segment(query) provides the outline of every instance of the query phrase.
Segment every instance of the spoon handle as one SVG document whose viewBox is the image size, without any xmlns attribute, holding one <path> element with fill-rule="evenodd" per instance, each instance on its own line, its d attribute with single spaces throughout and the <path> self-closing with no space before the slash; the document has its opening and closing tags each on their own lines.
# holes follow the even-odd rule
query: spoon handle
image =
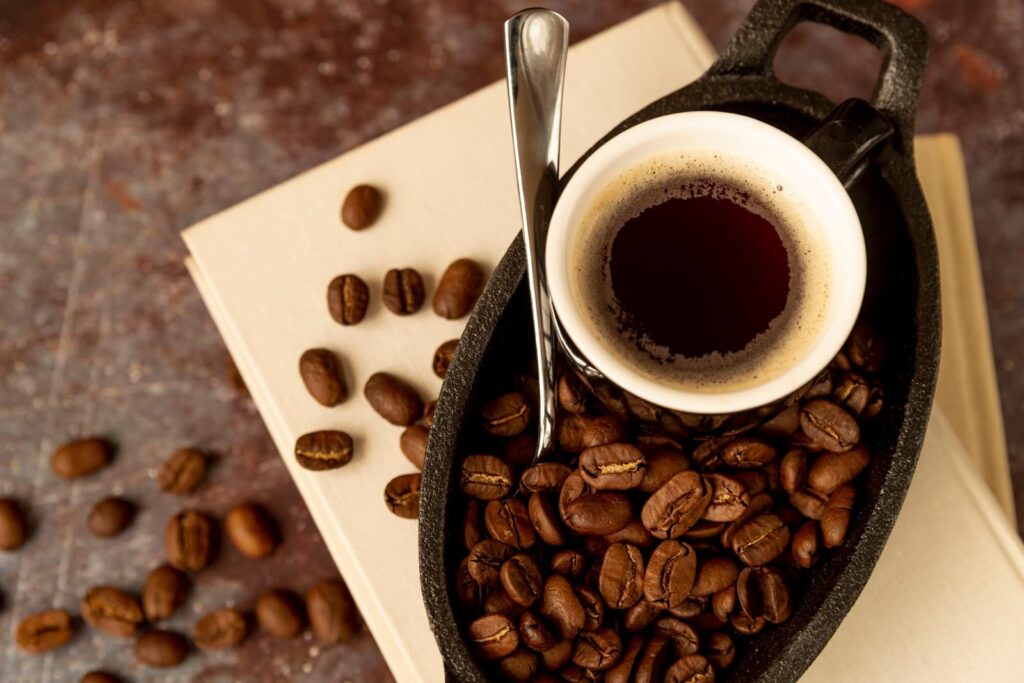
<svg viewBox="0 0 1024 683">
<path fill-rule="evenodd" d="M 551 312 L 544 271 L 544 250 L 549 222 L 557 195 L 562 94 L 569 32 L 568 22 L 559 14 L 549 10 L 529 9 L 513 15 L 505 24 L 505 53 L 510 113 L 521 214 L 539 377 L 538 443 L 534 461 L 541 459 L 553 449 L 555 405 L 554 343 Z"/>
</svg>

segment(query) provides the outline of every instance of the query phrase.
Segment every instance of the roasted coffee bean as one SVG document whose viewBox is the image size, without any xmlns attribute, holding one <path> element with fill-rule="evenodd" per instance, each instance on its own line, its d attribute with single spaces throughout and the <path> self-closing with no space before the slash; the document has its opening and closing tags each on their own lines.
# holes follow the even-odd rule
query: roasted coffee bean
<svg viewBox="0 0 1024 683">
<path fill-rule="evenodd" d="M 572 660 L 576 665 L 589 670 L 602 671 L 611 667 L 618 661 L 622 653 L 621 640 L 616 632 L 609 628 L 600 628 L 595 630 L 581 632 L 578 636 Z"/>
<path fill-rule="evenodd" d="M 629 609 L 644 595 L 644 557 L 637 547 L 623 543 L 615 543 L 608 548 L 601 562 L 598 583 L 600 594 L 612 609 Z"/>
<path fill-rule="evenodd" d="M 233 507 L 227 514 L 225 520 L 225 528 L 229 539 L 236 549 L 248 558 L 259 559 L 272 555 L 278 543 L 279 535 L 276 523 L 263 506 L 255 503 L 245 503 Z"/>
<path fill-rule="evenodd" d="M 193 510 L 184 510 L 170 518 L 165 528 L 164 540 L 167 557 L 171 565 L 184 571 L 199 571 L 205 568 L 213 558 L 216 541 L 213 522 L 206 514 Z"/>
<path fill-rule="evenodd" d="M 625 435 L 624 425 L 621 421 L 609 415 L 594 418 L 584 427 L 581 437 L 581 444 L 584 449 L 622 441 Z"/>
<path fill-rule="evenodd" d="M 528 610 L 521 615 L 519 622 L 519 634 L 520 640 L 525 646 L 538 652 L 542 652 L 556 645 L 558 640 L 553 632 L 540 618 L 537 614 Z"/>
<path fill-rule="evenodd" d="M 716 473 L 709 473 L 704 476 L 705 480 L 710 486 L 712 491 L 710 503 L 702 515 L 703 519 L 713 522 L 727 522 L 736 520 L 743 515 L 749 506 L 750 497 L 741 483 L 731 477 Z"/>
<path fill-rule="evenodd" d="M 500 567 L 516 552 L 514 548 L 498 541 L 491 539 L 486 539 L 475 545 L 470 551 L 468 559 L 468 570 L 471 576 L 480 584 L 486 586 L 492 586 L 498 584 L 500 580 Z"/>
<path fill-rule="evenodd" d="M 642 549 L 653 545 L 655 541 L 653 537 L 643 524 L 639 518 L 633 517 L 623 528 L 604 537 L 609 543 L 627 543 Z"/>
<path fill-rule="evenodd" d="M 502 564 L 499 575 L 503 587 L 510 598 L 519 605 L 529 608 L 542 594 L 544 580 L 536 561 L 529 555 L 520 553 L 511 557 Z"/>
<path fill-rule="evenodd" d="M 329 313 L 336 322 L 346 326 L 358 324 L 365 316 L 369 303 L 369 289 L 365 282 L 355 274 L 345 274 L 336 277 L 329 283 L 327 296 Z"/>
<path fill-rule="evenodd" d="M 435 399 L 425 403 L 423 415 L 418 422 L 429 430 L 433 426 L 433 421 L 437 406 L 437 399 Z"/>
<path fill-rule="evenodd" d="M 727 465 L 738 468 L 755 468 L 763 466 L 773 460 L 776 456 L 776 449 L 768 443 L 760 439 L 749 437 L 743 437 L 731 441 L 722 448 L 720 456 L 723 462 Z"/>
<path fill-rule="evenodd" d="M 815 521 L 811 520 L 804 523 L 793 535 L 791 546 L 791 553 L 794 564 L 799 567 L 806 569 L 811 567 L 818 559 L 819 538 L 818 525 Z"/>
<path fill-rule="evenodd" d="M 189 648 L 187 640 L 178 633 L 164 630 L 152 630 L 141 635 L 135 643 L 134 652 L 137 662 L 150 667 L 159 668 L 170 668 L 178 665 L 187 657 Z"/>
<path fill-rule="evenodd" d="M 240 611 L 230 608 L 223 608 L 210 613 L 197 621 L 193 628 L 192 639 L 196 646 L 204 650 L 218 650 L 230 648 L 238 645 L 245 637 L 248 631 L 248 625 L 245 617 Z"/>
<path fill-rule="evenodd" d="M 774 505 L 774 501 L 770 494 L 763 493 L 752 497 L 747 510 L 742 517 L 735 521 L 730 523 L 722 532 L 720 539 L 721 545 L 727 548 L 731 548 L 732 540 L 736 530 L 747 521 L 763 513 L 770 512 Z"/>
<path fill-rule="evenodd" d="M 554 671 L 560 669 L 570 661 L 573 650 L 573 641 L 569 639 L 563 639 L 552 647 L 540 653 L 541 664 L 545 670 Z"/>
<path fill-rule="evenodd" d="M 606 671 L 604 679 L 605 683 L 630 683 L 637 659 L 644 644 L 644 638 L 637 636 L 632 636 L 623 649 L 621 656 L 616 664 Z"/>
<path fill-rule="evenodd" d="M 116 676 L 107 672 L 99 671 L 90 671 L 81 678 L 79 683 L 122 683 L 120 679 Z"/>
<path fill-rule="evenodd" d="M 722 459 L 721 454 L 724 446 L 734 440 L 730 437 L 713 437 L 700 442 L 692 452 L 692 458 L 695 465 L 699 468 L 705 470 L 716 469 L 722 466 Z"/>
<path fill-rule="evenodd" d="M 158 485 L 162 491 L 178 495 L 184 495 L 192 492 L 201 484 L 206 474 L 207 458 L 201 451 L 191 448 L 183 448 L 174 451 L 162 465 L 157 475 Z"/>
<path fill-rule="evenodd" d="M 584 622 L 582 630 L 587 631 L 595 630 L 603 624 L 606 610 L 605 602 L 599 593 L 587 586 L 578 586 L 574 588 L 584 610 Z"/>
<path fill-rule="evenodd" d="M 502 498 L 510 494 L 514 481 L 514 476 L 510 467 L 503 461 L 492 455 L 470 455 L 463 460 L 460 483 L 462 489 L 467 495 L 483 500 L 492 500 Z"/>
<path fill-rule="evenodd" d="M 488 532 L 492 538 L 512 546 L 518 549 L 527 549 L 533 546 L 536 540 L 536 535 L 526 506 L 519 499 L 509 499 L 493 500 L 487 503 L 484 513 L 484 522 Z"/>
<path fill-rule="evenodd" d="M 680 619 L 692 619 L 698 616 L 705 608 L 707 600 L 703 598 L 698 598 L 691 596 L 683 601 L 679 606 L 668 610 L 669 614 Z"/>
<path fill-rule="evenodd" d="M 67 643 L 74 634 L 74 624 L 70 614 L 66 610 L 54 609 L 29 615 L 18 624 L 15 635 L 15 640 L 19 648 L 26 652 L 33 654 L 43 653 L 59 647 Z"/>
<path fill-rule="evenodd" d="M 665 609 L 649 601 L 643 596 L 640 600 L 626 611 L 623 617 L 623 627 L 628 631 L 633 632 L 642 631 L 656 619 Z"/>
<path fill-rule="evenodd" d="M 142 591 L 142 606 L 145 617 L 150 623 L 170 618 L 181 606 L 184 602 L 189 590 L 189 580 L 183 572 L 169 565 L 165 564 L 154 568 L 148 575 Z"/>
<path fill-rule="evenodd" d="M 586 393 L 583 387 L 582 383 L 576 375 L 567 373 L 562 375 L 558 380 L 557 391 L 557 397 L 561 408 L 571 414 L 581 414 L 585 412 L 587 407 Z"/>
<path fill-rule="evenodd" d="M 598 683 L 602 680 L 601 673 L 580 667 L 574 664 L 570 664 L 559 671 L 562 680 L 568 683 Z"/>
<path fill-rule="evenodd" d="M 565 544 L 565 535 L 557 511 L 557 507 L 551 494 L 539 493 L 532 493 L 528 505 L 528 513 L 531 524 L 542 541 L 549 546 L 559 546 Z"/>
<path fill-rule="evenodd" d="M 587 484 L 583 479 L 581 475 L 577 469 L 571 473 L 565 480 L 559 493 L 559 513 L 564 519 L 567 513 L 568 506 L 577 499 L 582 496 L 594 493 L 594 489 Z"/>
<path fill-rule="evenodd" d="M 360 620 L 358 610 L 348 588 L 342 581 L 334 579 L 323 579 L 316 582 L 307 592 L 305 596 L 306 609 L 311 628 L 316 638 L 325 643 L 332 644 L 350 641 L 358 633 Z"/>
<path fill-rule="evenodd" d="M 484 599 L 484 591 L 483 586 L 474 579 L 470 574 L 468 570 L 468 556 L 461 561 L 455 575 L 456 598 L 460 606 L 465 610 L 478 610 L 483 607 Z"/>
<path fill-rule="evenodd" d="M 529 683 L 534 680 L 534 676 L 538 668 L 537 656 L 534 652 L 520 648 L 511 654 L 497 661 L 497 667 L 502 679 L 511 683 Z"/>
<path fill-rule="evenodd" d="M 841 376 L 833 389 L 832 397 L 838 404 L 854 416 L 861 415 L 872 398 L 872 388 L 869 382 L 862 376 L 851 372 Z"/>
<path fill-rule="evenodd" d="M 345 225 L 354 230 L 362 230 L 372 225 L 376 220 L 381 212 L 383 205 L 383 196 L 380 190 L 373 186 L 366 184 L 359 184 L 348 191 L 341 208 L 341 218 Z"/>
<path fill-rule="evenodd" d="M 880 386 L 873 386 L 869 400 L 860 416 L 865 420 L 869 420 L 878 416 L 884 406 L 884 392 Z"/>
<path fill-rule="evenodd" d="M 827 498 L 821 494 L 810 490 L 800 490 L 789 495 L 790 504 L 800 512 L 804 516 L 814 520 L 819 520 L 824 509 Z"/>
<path fill-rule="evenodd" d="M 816 398 L 821 398 L 829 396 L 832 392 L 833 388 L 833 384 L 831 374 L 827 372 L 822 372 L 814 379 L 802 397 L 806 401 Z"/>
<path fill-rule="evenodd" d="M 679 473 L 690 469 L 689 463 L 682 451 L 672 447 L 658 446 L 656 447 L 640 448 L 644 453 L 647 464 L 643 478 L 638 488 L 643 492 L 652 493 L 658 489 L 674 476 Z"/>
<path fill-rule="evenodd" d="M 583 439 L 584 431 L 593 419 L 584 415 L 568 414 L 561 417 L 556 424 L 556 439 L 560 449 L 568 453 L 579 453 L 584 449 Z"/>
<path fill-rule="evenodd" d="M 336 355 L 328 349 L 307 349 L 300 357 L 299 364 L 299 374 L 309 394 L 320 404 L 329 407 L 334 406 L 344 401 L 348 395 L 348 390 L 340 364 Z"/>
<path fill-rule="evenodd" d="M 792 448 L 783 457 L 780 466 L 780 483 L 784 491 L 791 494 L 804 488 L 807 474 L 807 453 L 802 448 Z"/>
<path fill-rule="evenodd" d="M 540 609 L 540 613 L 550 621 L 559 631 L 563 638 L 571 639 L 575 637 L 584 625 L 585 617 L 584 609 L 573 587 L 565 577 L 558 573 L 548 577 L 544 587 Z"/>
<path fill-rule="evenodd" d="M 549 462 L 543 462 L 532 466 L 523 471 L 520 480 L 521 487 L 529 492 L 552 491 L 559 490 L 572 472 L 571 468 L 561 463 Z"/>
<path fill-rule="evenodd" d="M 623 443 L 611 443 L 587 448 L 581 453 L 579 461 L 579 470 L 584 480 L 592 487 L 599 490 L 625 490 L 635 488 L 640 485 L 646 471 L 646 460 L 642 452 L 634 446 Z"/>
<path fill-rule="evenodd" d="M 528 433 L 524 433 L 503 441 L 502 448 L 502 458 L 509 464 L 515 467 L 520 468 L 528 467 L 532 464 L 536 450 L 536 439 L 535 435 Z"/>
<path fill-rule="evenodd" d="M 256 614 L 259 625 L 263 630 L 278 638 L 291 638 L 297 636 L 302 630 L 305 624 L 305 617 L 303 613 L 301 602 L 293 592 L 282 589 L 272 589 L 261 594 L 256 604 Z"/>
<path fill-rule="evenodd" d="M 500 614 L 491 614 L 478 618 L 468 625 L 468 638 L 476 653 L 483 660 L 492 660 L 507 656 L 517 649 L 519 642 L 519 636 L 515 625 L 507 616 Z"/>
<path fill-rule="evenodd" d="M 145 620 L 141 605 L 136 597 L 116 588 L 108 586 L 99 586 L 88 591 L 80 604 L 80 611 L 83 619 L 89 624 L 111 635 L 122 637 L 132 637 Z"/>
<path fill-rule="evenodd" d="M 468 314 L 473 308 L 483 288 L 484 282 L 484 272 L 478 264 L 469 259 L 462 258 L 453 262 L 446 268 L 439 281 L 433 300 L 433 308 L 436 314 L 447 319 L 458 319 Z"/>
<path fill-rule="evenodd" d="M 578 533 L 592 535 L 603 535 L 612 533 L 624 527 L 633 515 L 629 499 L 622 493 L 599 492 L 580 496 L 567 506 L 564 518 L 565 524 Z"/>
<path fill-rule="evenodd" d="M 432 367 L 435 375 L 442 379 L 446 377 L 449 368 L 458 346 L 459 339 L 452 339 L 441 344 L 436 350 L 433 356 Z"/>
<path fill-rule="evenodd" d="M 793 435 L 799 428 L 799 407 L 796 403 L 787 407 L 759 426 L 758 431 L 762 434 L 770 438 L 783 438 Z"/>
<path fill-rule="evenodd" d="M 384 495 L 385 504 L 390 512 L 399 517 L 407 519 L 417 519 L 419 513 L 421 474 L 417 472 L 398 476 L 389 481 L 385 488 Z"/>
<path fill-rule="evenodd" d="M 806 436 L 829 451 L 840 452 L 848 450 L 856 444 L 860 438 L 859 428 L 854 418 L 848 413 L 833 402 L 823 399 L 819 399 L 806 404 L 801 408 L 801 427 Z"/>
<path fill-rule="evenodd" d="M 654 637 L 649 640 L 642 650 L 637 660 L 634 676 L 634 683 L 661 683 L 666 661 L 671 652 L 671 645 L 667 639 L 660 637 Z"/>
<path fill-rule="evenodd" d="M 392 268 L 385 275 L 382 296 L 383 301 L 388 310 L 397 315 L 404 316 L 416 313 L 422 306 L 424 299 L 424 286 L 421 276 L 415 269 L 409 268 L 396 269 Z"/>
<path fill-rule="evenodd" d="M 855 326 L 848 339 L 844 349 L 851 364 L 869 373 L 877 372 L 880 368 L 884 359 L 886 348 L 883 341 L 870 326 L 863 324 Z"/>
<path fill-rule="evenodd" d="M 671 616 L 663 616 L 655 621 L 653 630 L 657 636 L 668 639 L 672 644 L 676 656 L 683 657 L 697 652 L 699 648 L 699 637 L 695 629 L 684 620 Z"/>
<path fill-rule="evenodd" d="M 415 424 L 405 428 L 400 437 L 400 450 L 413 465 L 419 469 L 423 468 L 428 439 L 429 439 L 429 429 L 419 424 Z"/>
<path fill-rule="evenodd" d="M 664 539 L 677 537 L 684 533 L 701 518 L 711 501 L 711 487 L 697 472 L 685 471 L 674 476 L 648 498 L 642 509 L 641 516 L 643 523 L 654 536 Z"/>
<path fill-rule="evenodd" d="M 749 566 L 762 565 L 775 559 L 786 549 L 790 536 L 789 530 L 778 516 L 771 514 L 763 514 L 748 521 L 738 527 L 732 539 L 732 549 L 743 562 Z"/>
<path fill-rule="evenodd" d="M 371 406 L 379 415 L 392 424 L 405 427 L 411 425 L 423 415 L 423 402 L 416 390 L 402 380 L 390 374 L 382 372 L 377 372 L 370 376 L 364 387 L 364 395 Z"/>
<path fill-rule="evenodd" d="M 688 541 L 702 541 L 717 538 L 728 525 L 726 522 L 712 522 L 701 519 L 685 533 L 678 537 Z"/>
<path fill-rule="evenodd" d="M 701 655 L 691 654 L 676 661 L 667 671 L 665 675 L 665 683 L 713 683 L 715 679 L 715 672 L 709 661 Z"/>
<path fill-rule="evenodd" d="M 850 482 L 858 476 L 870 462 L 870 455 L 866 448 L 860 444 L 842 453 L 827 452 L 822 454 L 813 462 L 807 477 L 808 485 L 816 491 L 828 496 L 841 486 Z"/>
<path fill-rule="evenodd" d="M 486 431 L 495 436 L 507 437 L 514 436 L 520 433 L 528 426 L 531 416 L 530 406 L 525 396 L 518 392 L 512 392 L 504 395 L 492 401 L 485 406 L 482 412 L 482 422 Z"/>
<path fill-rule="evenodd" d="M 714 556 L 708 558 L 699 564 L 694 582 L 690 592 L 694 597 L 706 597 L 725 589 L 735 582 L 739 572 L 739 568 L 735 561 L 725 556 Z"/>
<path fill-rule="evenodd" d="M 592 560 L 600 560 L 612 543 L 607 540 L 607 536 L 590 535 L 586 536 L 582 539 L 582 549 L 585 555 Z M 591 585 L 597 586 L 596 581 L 599 570 L 598 562 L 592 562 L 587 573 L 584 577 L 584 584 Z M 588 582 L 588 578 L 595 580 Z"/>
<path fill-rule="evenodd" d="M 651 554 L 643 581 L 643 592 L 648 601 L 658 607 L 672 609 L 682 604 L 693 586 L 696 574 L 697 553 L 687 544 L 672 540 L 666 540 L 659 544 Z"/>
<path fill-rule="evenodd" d="M 27 536 L 27 526 L 22 507 L 16 500 L 9 498 L 0 498 L 0 550 L 11 551 L 18 549 L 24 544 Z"/>
<path fill-rule="evenodd" d="M 791 594 L 781 572 L 773 566 L 753 568 L 756 577 L 756 581 L 762 596 L 763 612 L 765 617 L 770 623 L 779 624 L 785 622 L 791 616 L 793 604 Z"/>
<path fill-rule="evenodd" d="M 735 583 L 726 588 L 713 594 L 711 600 L 712 612 L 716 618 L 723 622 L 727 621 L 735 608 L 737 601 Z"/>
<path fill-rule="evenodd" d="M 763 616 L 755 617 L 751 617 L 747 615 L 740 610 L 738 610 L 730 616 L 730 623 L 734 630 L 743 635 L 753 635 L 759 633 L 766 625 L 767 621 Z"/>
<path fill-rule="evenodd" d="M 767 490 L 769 486 L 769 478 L 762 470 L 737 470 L 728 472 L 728 476 L 741 484 L 751 498 Z M 766 468 L 773 468 L 774 462 L 769 464 Z"/>
<path fill-rule="evenodd" d="M 578 551 L 574 550 L 562 550 L 553 555 L 551 561 L 551 572 L 562 575 L 572 579 L 577 579 L 581 577 L 586 568 L 586 559 L 584 555 Z"/>
<path fill-rule="evenodd" d="M 471 498 L 466 501 L 466 509 L 463 526 L 463 541 L 466 549 L 469 550 L 477 543 L 484 539 L 483 524 L 483 507 L 481 501 Z"/>
<path fill-rule="evenodd" d="M 99 438 L 85 438 L 66 443 L 61 446 L 52 454 L 50 463 L 54 473 L 63 478 L 69 479 L 87 476 L 97 471 L 108 464 L 112 457 L 112 448 L 108 442 Z"/>
<path fill-rule="evenodd" d="M 513 600 L 499 583 L 496 587 L 492 587 L 487 591 L 487 595 L 483 605 L 483 612 L 487 614 L 503 614 L 517 620 L 520 615 L 526 611 L 526 607 L 519 604 Z"/>
<path fill-rule="evenodd" d="M 353 440 L 346 432 L 338 430 L 322 430 L 305 434 L 299 437 L 296 442 L 294 451 L 296 459 L 299 465 L 308 470 L 321 471 L 339 468 L 351 461 L 353 454 Z"/>
<path fill-rule="evenodd" d="M 823 542 L 825 547 L 832 548 L 842 544 L 846 536 L 855 495 L 855 490 L 851 484 L 844 484 L 831 495 L 821 515 L 820 524 Z"/>
<path fill-rule="evenodd" d="M 735 656 L 734 644 L 732 638 L 726 633 L 720 631 L 716 631 L 708 635 L 704 643 L 705 656 L 714 667 L 719 670 L 724 670 L 730 666 Z"/>
</svg>

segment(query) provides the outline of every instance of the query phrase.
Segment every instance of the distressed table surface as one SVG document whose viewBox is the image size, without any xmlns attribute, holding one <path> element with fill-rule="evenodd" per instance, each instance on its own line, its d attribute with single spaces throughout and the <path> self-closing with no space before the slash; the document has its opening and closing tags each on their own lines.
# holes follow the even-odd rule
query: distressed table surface
<svg viewBox="0 0 1024 683">
<path fill-rule="evenodd" d="M 390 677 L 368 633 L 349 644 L 324 648 L 308 637 L 282 642 L 257 634 L 235 652 L 192 656 L 183 667 L 158 675 L 135 668 L 128 644 L 84 628 L 70 646 L 48 657 L 29 658 L 12 647 L 11 629 L 22 615 L 55 605 L 75 610 L 84 591 L 100 582 L 138 589 L 149 569 L 162 560 L 161 530 L 167 517 L 187 504 L 220 514 L 244 498 L 262 501 L 278 519 L 286 540 L 272 559 L 254 562 L 225 547 L 214 566 L 198 575 L 189 605 L 169 626 L 188 631 L 197 614 L 227 604 L 250 608 L 259 590 L 277 585 L 302 591 L 318 578 L 335 574 L 333 566 L 252 405 L 232 384 L 228 357 L 181 262 L 186 252 L 177 232 L 187 225 L 493 81 L 502 75 L 499 23 L 526 3 L 344 1 L 188 0 L 172 3 L 85 0 L 0 2 L 0 495 L 14 495 L 30 505 L 33 537 L 19 553 L 0 555 L 0 679 L 7 681 L 71 681 L 98 665 L 137 681 L 387 681 Z M 932 34 L 932 58 L 918 129 L 955 131 L 964 143 L 1019 510 L 1024 510 L 1024 284 L 1018 274 L 1024 251 L 1024 6 L 1014 0 L 899 0 L 927 24 Z M 834 98 L 869 92 L 879 61 L 871 46 L 803 26 L 785 43 L 777 64 L 784 79 L 820 88 Z M 55 480 L 47 466 L 48 453 L 63 440 L 82 433 L 104 433 L 119 444 L 118 458 L 103 474 L 74 484 Z M 167 452 L 192 444 L 219 454 L 205 487 L 185 500 L 158 493 L 154 470 Z M 93 500 L 118 492 L 138 502 L 141 513 L 122 538 L 102 541 L 84 533 L 84 515 Z M 578 40 L 632 15 L 655 2 L 579 3 L 546 2 L 569 17 Z M 749 0 L 685 3 L 719 49 L 752 4 Z"/>
</svg>

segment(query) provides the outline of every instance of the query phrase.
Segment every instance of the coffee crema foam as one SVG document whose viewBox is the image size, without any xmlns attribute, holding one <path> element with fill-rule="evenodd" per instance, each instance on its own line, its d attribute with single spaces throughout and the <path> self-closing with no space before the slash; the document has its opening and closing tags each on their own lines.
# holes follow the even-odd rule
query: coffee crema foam
<svg viewBox="0 0 1024 683">
<path fill-rule="evenodd" d="M 829 304 L 831 265 L 818 237 L 806 225 L 799 200 L 761 170 L 745 160 L 732 159 L 714 152 L 687 152 L 656 156 L 635 164 L 601 189 L 592 201 L 576 229 L 570 251 L 570 294 L 590 332 L 622 363 L 651 380 L 689 391 L 716 393 L 739 390 L 765 383 L 785 373 L 807 354 L 822 331 Z M 689 199 L 697 197 L 725 198 L 768 220 L 775 228 L 787 252 L 789 263 L 789 290 L 785 308 L 769 325 L 739 352 L 711 353 L 695 358 L 674 355 L 637 331 L 622 327 L 621 310 L 613 292 L 609 268 L 609 254 L 618 231 L 628 220 L 671 198 Z"/>
</svg>

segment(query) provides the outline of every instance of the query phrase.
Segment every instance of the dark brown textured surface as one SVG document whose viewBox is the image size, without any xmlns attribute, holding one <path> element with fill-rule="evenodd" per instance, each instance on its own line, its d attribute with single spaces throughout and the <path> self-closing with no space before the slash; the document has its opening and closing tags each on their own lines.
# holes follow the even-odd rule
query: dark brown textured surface
<svg viewBox="0 0 1024 683">
<path fill-rule="evenodd" d="M 83 628 L 66 649 L 37 659 L 14 651 L 9 634 L 22 615 L 53 606 L 74 609 L 87 588 L 101 582 L 137 589 L 162 556 L 161 530 L 167 517 L 188 504 L 221 514 L 243 498 L 265 502 L 284 530 L 285 541 L 271 559 L 252 562 L 226 546 L 213 566 L 198 575 L 191 602 L 169 625 L 186 631 L 200 614 L 228 604 L 251 608 L 259 591 L 276 584 L 302 591 L 334 569 L 251 404 L 231 390 L 225 351 L 183 267 L 180 228 L 488 83 L 501 75 L 500 22 L 526 3 L 426 2 L 268 2 L 264 0 L 149 2 L 87 0 L 0 2 L 0 454 L 0 493 L 29 501 L 33 536 L 20 553 L 0 556 L 0 670 L 3 680 L 67 680 L 99 664 L 139 679 L 128 645 Z M 1018 273 L 1024 250 L 1024 92 L 1024 7 L 1013 0 L 901 0 L 932 32 L 932 60 L 918 124 L 921 131 L 953 130 L 964 142 L 1019 506 L 1024 511 L 1024 289 Z M 386 669 L 365 631 L 354 643 L 322 648 L 306 638 L 284 643 L 256 634 L 237 652 L 203 653 L 160 680 L 383 680 Z M 783 76 L 802 85 L 822 85 L 832 97 L 869 90 L 878 61 L 871 47 L 802 28 L 788 41 L 778 63 Z M 92 478 L 74 482 L 59 481 L 47 470 L 47 455 L 64 438 L 94 432 L 109 436 L 121 446 L 113 465 Z M 154 478 L 159 462 L 174 449 L 191 443 L 220 453 L 205 485 L 185 500 L 159 493 Z M 90 504 L 113 493 L 138 501 L 141 510 L 132 527 L 117 539 L 95 539 L 82 532 Z M 574 39 L 585 37 L 655 3 L 549 3 L 572 21 Z M 748 0 L 686 3 L 717 48 L 723 45 L 752 3 Z"/>
</svg>

